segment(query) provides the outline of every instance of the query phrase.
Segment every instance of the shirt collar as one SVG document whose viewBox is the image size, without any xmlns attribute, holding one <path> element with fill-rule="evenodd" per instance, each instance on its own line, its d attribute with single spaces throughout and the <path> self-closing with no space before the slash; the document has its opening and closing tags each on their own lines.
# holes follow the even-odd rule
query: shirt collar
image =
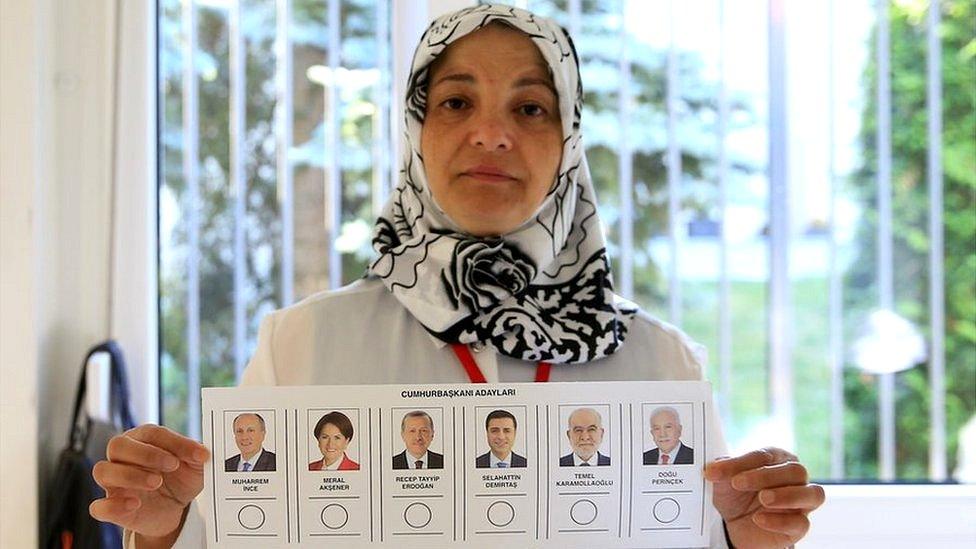
<svg viewBox="0 0 976 549">
<path fill-rule="evenodd" d="M 591 466 L 598 465 L 598 459 L 599 453 L 595 453 L 591 456 L 589 460 L 584 460 L 578 455 L 575 452 L 571 455 L 573 456 L 574 466 L 579 466 L 583 463 L 587 463 Z"/>
<path fill-rule="evenodd" d="M 249 459 L 245 460 L 241 454 L 241 459 L 239 463 L 239 470 L 243 470 L 244 463 L 250 463 L 252 467 L 251 468 L 252 472 L 254 469 L 254 467 L 264 452 L 263 447 Z"/>
<path fill-rule="evenodd" d="M 491 468 L 497 468 L 498 463 L 503 461 L 497 457 L 493 452 L 489 451 L 489 458 L 490 464 L 489 462 Z M 505 462 L 510 469 L 512 466 L 512 457 L 514 453 L 510 452 L 507 459 Z"/>
<path fill-rule="evenodd" d="M 405 451 L 404 453 L 406 457 L 407 463 L 409 469 L 416 469 L 416 464 L 417 458 L 411 455 L 409 451 Z M 425 451 L 425 452 L 419 459 L 422 463 L 424 469 L 428 469 L 428 461 L 429 451 Z"/>
<path fill-rule="evenodd" d="M 681 447 L 681 441 L 669 452 L 660 452 L 661 455 L 669 455 L 669 464 L 674 464 L 678 453 Z"/>
<path fill-rule="evenodd" d="M 343 456 L 332 464 L 327 466 L 324 462 L 324 456 L 322 459 L 323 466 L 322 470 L 338 470 L 342 463 L 346 458 L 344 453 Z"/>
</svg>

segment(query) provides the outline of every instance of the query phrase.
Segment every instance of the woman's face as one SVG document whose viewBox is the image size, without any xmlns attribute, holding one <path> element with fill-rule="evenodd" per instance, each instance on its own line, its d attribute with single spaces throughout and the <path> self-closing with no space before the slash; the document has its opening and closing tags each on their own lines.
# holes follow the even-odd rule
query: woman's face
<svg viewBox="0 0 976 549">
<path fill-rule="evenodd" d="M 324 459 L 325 465 L 330 465 L 342 458 L 349 443 L 349 439 L 347 439 L 335 425 L 327 422 L 322 429 L 318 438 L 318 445 Z"/>
<path fill-rule="evenodd" d="M 558 100 L 547 66 L 538 49 L 527 35 L 501 25 L 489 25 L 460 39 L 447 48 L 430 75 L 426 117 L 422 128 L 421 149 L 432 194 L 439 205 L 466 233 L 482 237 L 503 235 L 514 230 L 535 213 L 552 185 L 561 161 L 562 137 Z"/>
</svg>

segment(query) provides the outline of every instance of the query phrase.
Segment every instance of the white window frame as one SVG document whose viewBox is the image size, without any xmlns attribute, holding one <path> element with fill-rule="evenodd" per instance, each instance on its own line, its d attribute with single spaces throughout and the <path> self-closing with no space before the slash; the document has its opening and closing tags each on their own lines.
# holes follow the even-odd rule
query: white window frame
<svg viewBox="0 0 976 549">
<path fill-rule="evenodd" d="M 111 322 L 113 335 L 125 350 L 130 367 L 129 379 L 133 412 L 137 421 L 157 423 L 159 419 L 159 357 L 157 263 L 157 163 L 156 0 L 142 2 L 119 2 L 119 52 L 117 74 L 118 81 L 115 126 L 114 178 L 116 182 L 114 213 Z"/>
<path fill-rule="evenodd" d="M 112 325 L 114 334 L 127 351 L 131 365 L 130 380 L 135 416 L 143 422 L 157 422 L 159 417 L 157 263 L 156 44 L 156 1 L 121 3 L 121 52 L 116 123 L 117 145 L 115 159 L 116 181 L 125 182 L 117 187 L 115 210 Z M 827 485 L 828 504 L 813 515 L 811 531 L 801 547 L 838 547 L 881 548 L 926 546 L 968 547 L 976 537 L 976 485 L 879 485 Z M 469 0 L 427 0 L 420 9 L 412 2 L 393 0 L 394 97 L 402 97 L 413 48 L 431 16 L 472 4 Z M 390 120 L 402 124 L 402 108 L 395 100 Z"/>
</svg>

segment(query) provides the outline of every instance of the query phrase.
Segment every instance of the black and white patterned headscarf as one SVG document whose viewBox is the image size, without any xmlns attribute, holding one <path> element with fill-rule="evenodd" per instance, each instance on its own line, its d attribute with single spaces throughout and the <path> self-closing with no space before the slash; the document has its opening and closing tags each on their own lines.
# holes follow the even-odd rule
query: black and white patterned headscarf
<svg viewBox="0 0 976 549">
<path fill-rule="evenodd" d="M 530 361 L 548 361 L 555 364 L 589 362 L 611 354 L 622 344 L 636 307 L 614 296 L 602 231 L 580 133 L 582 94 L 577 56 L 568 34 L 556 22 L 510 6 L 480 5 L 437 18 L 422 37 L 414 57 L 406 100 L 406 136 L 408 144 L 400 179 L 375 226 L 373 245 L 379 256 L 370 267 L 370 274 L 380 277 L 397 299 L 437 338 L 450 343 L 487 342 L 503 355 Z M 420 146 L 426 107 L 429 66 L 452 42 L 493 22 L 501 22 L 527 34 L 536 44 L 549 67 L 558 96 L 564 142 L 561 164 L 556 179 L 536 214 L 512 232 L 498 238 L 477 238 L 464 234 L 435 202 L 426 178 Z"/>
</svg>

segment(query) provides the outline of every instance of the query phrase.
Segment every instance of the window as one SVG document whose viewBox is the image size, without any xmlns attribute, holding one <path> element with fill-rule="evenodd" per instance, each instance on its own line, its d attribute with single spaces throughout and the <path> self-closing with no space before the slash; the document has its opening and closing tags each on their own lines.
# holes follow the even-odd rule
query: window
<svg viewBox="0 0 976 549">
<path fill-rule="evenodd" d="M 959 433 L 976 411 L 976 256 L 974 133 L 976 118 L 972 2 L 944 0 L 934 12 L 920 1 L 795 2 L 643 1 L 530 0 L 521 4 L 568 27 L 581 57 L 585 98 L 583 132 L 611 249 L 618 292 L 685 330 L 711 350 L 710 374 L 732 448 L 777 444 L 795 448 L 816 478 L 835 480 L 947 480 L 958 472 Z M 159 1 L 161 384 L 164 423 L 195 434 L 199 386 L 232 384 L 252 350 L 260 316 L 312 293 L 357 279 L 368 262 L 371 221 L 396 173 L 396 61 L 409 58 L 413 44 L 394 36 L 400 8 L 384 0 L 257 1 Z"/>
</svg>

